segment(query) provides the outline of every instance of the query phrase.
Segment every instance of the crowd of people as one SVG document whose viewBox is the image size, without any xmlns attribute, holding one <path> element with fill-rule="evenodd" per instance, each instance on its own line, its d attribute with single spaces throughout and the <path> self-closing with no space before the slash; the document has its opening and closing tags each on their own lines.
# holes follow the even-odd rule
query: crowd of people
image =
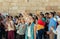
<svg viewBox="0 0 60 39">
<path fill-rule="evenodd" d="M 20 13 L 19 15 L 14 17 L 9 15 L 3 16 L 4 15 L 0 14 L 0 39 L 4 39 L 2 38 L 9 39 L 60 39 L 60 14 L 56 14 L 55 10 L 54 12 L 46 12 L 44 15 L 42 12 L 38 14 L 28 13 L 29 14 L 24 13 Z"/>
</svg>

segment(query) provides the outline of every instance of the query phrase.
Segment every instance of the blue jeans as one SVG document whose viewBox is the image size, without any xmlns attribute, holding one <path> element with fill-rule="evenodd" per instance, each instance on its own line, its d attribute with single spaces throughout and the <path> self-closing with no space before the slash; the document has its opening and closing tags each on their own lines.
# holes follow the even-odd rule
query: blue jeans
<svg viewBox="0 0 60 39">
<path fill-rule="evenodd" d="M 38 30 L 36 33 L 36 39 L 38 39 Z"/>
<path fill-rule="evenodd" d="M 38 39 L 42 39 L 44 36 L 44 29 L 40 29 L 42 30 L 38 30 Z"/>
</svg>

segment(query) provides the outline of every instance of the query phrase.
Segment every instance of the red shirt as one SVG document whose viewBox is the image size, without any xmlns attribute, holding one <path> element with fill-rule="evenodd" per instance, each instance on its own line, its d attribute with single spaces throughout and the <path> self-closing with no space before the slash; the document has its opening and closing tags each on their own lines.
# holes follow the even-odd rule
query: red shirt
<svg viewBox="0 0 60 39">
<path fill-rule="evenodd" d="M 40 25 L 41 25 L 45 26 L 45 22 L 40 19 L 36 22 Z"/>
</svg>

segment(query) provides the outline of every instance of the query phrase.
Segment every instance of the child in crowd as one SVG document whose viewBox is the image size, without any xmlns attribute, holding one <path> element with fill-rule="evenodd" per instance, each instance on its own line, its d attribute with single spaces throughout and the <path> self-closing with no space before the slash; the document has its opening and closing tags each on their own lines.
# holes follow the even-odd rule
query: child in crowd
<svg viewBox="0 0 60 39">
<path fill-rule="evenodd" d="M 59 24 L 56 30 L 56 31 L 52 28 L 50 29 L 54 32 L 53 33 L 57 34 L 57 39 L 60 39 L 60 18 L 58 18 L 58 24 Z"/>
</svg>

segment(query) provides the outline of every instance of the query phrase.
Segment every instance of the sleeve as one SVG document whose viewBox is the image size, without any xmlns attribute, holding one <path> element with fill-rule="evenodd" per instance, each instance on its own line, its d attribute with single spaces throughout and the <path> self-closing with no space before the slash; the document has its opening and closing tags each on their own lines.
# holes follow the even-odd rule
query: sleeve
<svg viewBox="0 0 60 39">
<path fill-rule="evenodd" d="M 50 25 L 54 27 L 56 25 L 54 20 L 52 20 L 49 22 L 52 24 Z"/>
<path fill-rule="evenodd" d="M 28 23 L 26 21 L 25 26 L 28 26 Z"/>
<path fill-rule="evenodd" d="M 57 31 L 55 30 L 53 30 L 53 33 L 57 34 Z"/>
<path fill-rule="evenodd" d="M 57 34 L 57 32 L 59 28 L 58 26 L 56 30 L 53 30 L 53 33 Z"/>
</svg>

